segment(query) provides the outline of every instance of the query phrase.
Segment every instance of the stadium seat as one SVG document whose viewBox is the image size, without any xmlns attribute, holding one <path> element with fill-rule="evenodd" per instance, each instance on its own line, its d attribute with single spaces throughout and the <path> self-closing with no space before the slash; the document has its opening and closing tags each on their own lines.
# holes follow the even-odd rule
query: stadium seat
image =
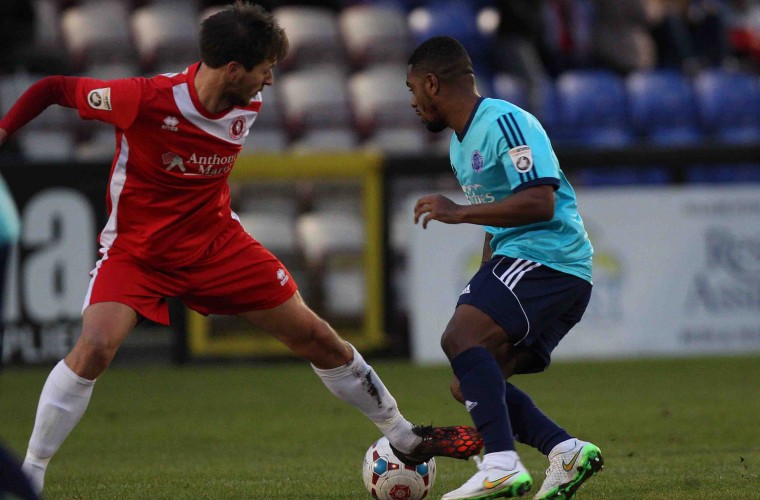
<svg viewBox="0 0 760 500">
<path fill-rule="evenodd" d="M 18 133 L 16 137 L 20 151 L 26 160 L 32 162 L 63 162 L 73 160 L 75 152 L 75 140 L 73 134 L 67 130 L 41 129 L 39 130 L 23 130 Z"/>
<path fill-rule="evenodd" d="M 372 136 L 367 139 L 361 146 L 363 149 L 370 150 L 380 151 L 385 154 L 392 155 L 419 155 L 425 153 L 428 147 L 426 140 L 424 129 L 420 123 L 413 127 L 381 127 L 375 130 Z"/>
<path fill-rule="evenodd" d="M 288 55 L 280 64 L 283 71 L 287 71 L 313 65 L 331 64 L 340 67 L 346 66 L 347 61 L 342 43 L 338 26 L 337 14 L 326 8 L 301 6 L 286 6 L 275 9 L 273 13 L 287 34 L 290 48 Z"/>
<path fill-rule="evenodd" d="M 294 228 L 295 220 L 293 214 L 270 212 L 272 211 L 247 211 L 238 213 L 241 225 L 257 240 L 273 253 L 281 258 L 295 254 L 298 250 L 297 240 Z"/>
<path fill-rule="evenodd" d="M 289 151 L 296 153 L 333 152 L 350 151 L 357 147 L 358 142 L 358 138 L 354 130 L 350 128 L 320 128 L 308 131 L 290 144 Z"/>
<path fill-rule="evenodd" d="M 360 68 L 373 64 L 394 62 L 403 67 L 412 48 L 411 35 L 407 24 L 405 12 L 392 6 L 374 5 L 365 5 L 346 6 L 339 15 L 339 26 L 351 65 L 356 68 Z"/>
<path fill-rule="evenodd" d="M 472 4 L 462 0 L 437 0 L 411 11 L 408 16 L 408 22 L 415 41 L 418 44 L 433 36 L 442 35 L 451 36 L 457 39 L 467 50 L 474 64 L 478 66 L 488 59 L 490 46 L 487 41 L 481 34 L 478 28 L 476 13 Z"/>
<path fill-rule="evenodd" d="M 305 257 L 313 272 L 320 276 L 319 280 L 322 284 L 322 306 L 328 315 L 360 315 L 364 307 L 365 287 L 362 263 L 362 254 L 365 242 L 363 219 L 356 212 L 314 211 L 300 216 L 296 223 L 297 236 Z"/>
<path fill-rule="evenodd" d="M 381 127 L 411 125 L 419 125 L 419 119 L 411 106 L 411 95 L 405 85 L 406 77 L 404 66 L 396 64 L 373 66 L 365 70 L 355 74 L 349 79 L 348 86 L 351 97 L 352 105 L 360 132 L 364 135 L 371 135 L 374 128 Z"/>
<path fill-rule="evenodd" d="M 706 70 L 695 76 L 694 87 L 696 93 L 698 110 L 701 124 L 705 131 L 721 141 L 732 143 L 754 142 L 760 139 L 760 83 L 757 76 L 745 73 L 720 70 Z"/>
<path fill-rule="evenodd" d="M 360 266 L 352 266 L 347 269 L 330 269 L 323 277 L 324 297 L 322 303 L 326 314 L 342 316 L 359 316 L 364 313 L 365 307 L 366 285 L 364 272 Z"/>
<path fill-rule="evenodd" d="M 113 127 L 97 127 L 93 132 L 88 140 L 81 142 L 76 145 L 74 155 L 77 161 L 86 162 L 110 162 L 114 155 L 116 147 L 116 140 Z"/>
<path fill-rule="evenodd" d="M 131 62 L 135 60 L 136 54 L 131 42 L 129 30 L 129 18 L 126 3 L 116 0 L 103 0 L 98 2 L 85 3 L 65 9 L 61 17 L 61 29 L 65 45 L 72 61 L 78 68 L 83 68 L 90 64 L 108 62 Z"/>
<path fill-rule="evenodd" d="M 627 77 L 625 82 L 630 111 L 631 121 L 635 131 L 640 137 L 651 142 L 664 145 L 692 144 L 698 142 L 702 136 L 698 123 L 694 93 L 688 78 L 683 73 L 676 71 L 642 71 L 632 73 Z"/>
<path fill-rule="evenodd" d="M 286 132 L 275 127 L 265 127 L 261 126 L 257 123 L 255 123 L 245 140 L 241 154 L 254 154 L 264 152 L 285 152 L 288 148 L 289 139 Z"/>
<path fill-rule="evenodd" d="M 563 73 L 556 79 L 556 94 L 559 113 L 556 128 L 550 136 L 553 142 L 583 145 L 618 146 L 629 144 L 633 141 L 633 134 L 628 125 L 627 104 L 625 88 L 621 79 L 614 73 L 602 70 L 574 70 Z"/>
<path fill-rule="evenodd" d="M 492 95 L 496 98 L 505 100 L 523 109 L 528 109 L 528 100 L 525 85 L 521 79 L 511 74 L 505 73 L 499 73 L 494 76 L 492 84 L 494 94 Z"/>
<path fill-rule="evenodd" d="M 61 16 L 59 4 L 58 0 L 34 0 L 33 4 L 35 19 L 35 30 L 34 37 L 35 43 L 38 47 L 53 48 L 59 45 L 61 41 L 60 16 Z"/>
<path fill-rule="evenodd" d="M 175 61 L 181 64 L 187 65 L 199 59 L 198 44 L 198 30 L 194 29 L 198 21 L 198 17 L 193 4 L 182 1 L 173 1 L 150 4 L 135 10 L 131 16 L 131 27 L 141 64 L 146 71 L 154 68 L 157 62 Z"/>
<path fill-rule="evenodd" d="M 103 80 L 108 80 L 126 78 L 137 76 L 141 73 L 139 66 L 135 64 L 124 62 L 96 64 L 91 65 L 83 72 L 83 76 Z"/>
<path fill-rule="evenodd" d="M 699 165 L 696 165 L 686 169 L 686 179 L 688 183 L 760 183 L 760 163 L 744 163 L 742 164 Z"/>
<path fill-rule="evenodd" d="M 645 185 L 658 185 L 671 183 L 672 175 L 669 169 L 665 167 L 649 166 L 625 167 L 614 166 L 606 168 L 602 167 L 590 168 L 584 168 L 574 171 L 571 177 L 571 181 L 575 186 L 590 187 L 624 186 Z"/>
<path fill-rule="evenodd" d="M 260 130 L 267 127 L 272 127 L 279 128 L 283 126 L 283 121 L 280 97 L 277 86 L 277 76 L 275 76 L 276 85 L 273 87 L 266 87 L 262 92 L 262 106 L 260 111 L 257 116 L 253 127 Z"/>
<path fill-rule="evenodd" d="M 346 85 L 346 79 L 342 72 L 332 67 L 322 67 L 291 72 L 284 75 L 280 78 L 280 100 L 286 124 L 292 135 L 297 135 L 311 128 L 318 127 L 352 127 L 352 117 Z"/>
</svg>

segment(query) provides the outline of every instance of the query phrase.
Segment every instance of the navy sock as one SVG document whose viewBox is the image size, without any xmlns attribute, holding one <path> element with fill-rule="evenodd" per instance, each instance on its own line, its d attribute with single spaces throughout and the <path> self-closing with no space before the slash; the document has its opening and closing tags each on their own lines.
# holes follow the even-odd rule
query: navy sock
<svg viewBox="0 0 760 500">
<path fill-rule="evenodd" d="M 510 383 L 506 382 L 505 395 L 506 404 L 508 408 L 510 421 L 515 434 L 515 439 L 520 442 L 532 446 L 548 456 L 549 452 L 559 443 L 572 438 L 567 432 L 548 417 L 539 409 L 528 395 Z"/>
<path fill-rule="evenodd" d="M 451 362 L 454 373 L 459 380 L 461 392 L 466 401 L 467 408 L 476 427 L 483 437 L 486 453 L 490 453 L 508 450 L 514 450 L 514 442 L 505 399 L 505 381 L 501 369 L 489 351 L 482 347 L 473 347 L 457 355 Z"/>
</svg>

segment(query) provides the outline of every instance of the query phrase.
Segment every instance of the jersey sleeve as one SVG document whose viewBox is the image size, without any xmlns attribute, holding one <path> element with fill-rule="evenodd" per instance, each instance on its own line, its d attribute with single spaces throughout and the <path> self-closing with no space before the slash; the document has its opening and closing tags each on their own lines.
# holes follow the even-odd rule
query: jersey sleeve
<svg viewBox="0 0 760 500">
<path fill-rule="evenodd" d="M 491 130 L 495 140 L 497 156 L 503 167 L 513 192 L 520 191 L 529 187 L 540 185 L 552 185 L 556 191 L 559 186 L 559 165 L 550 143 L 548 136 L 536 118 L 529 114 L 518 112 L 510 112 L 499 116 Z"/>
<path fill-rule="evenodd" d="M 80 78 L 77 84 L 76 95 L 76 106 L 81 117 L 85 119 L 93 119 L 111 124 L 121 129 L 126 129 L 133 123 L 138 113 L 142 96 L 142 86 L 141 79 L 137 78 L 104 81 L 88 78 Z"/>
</svg>

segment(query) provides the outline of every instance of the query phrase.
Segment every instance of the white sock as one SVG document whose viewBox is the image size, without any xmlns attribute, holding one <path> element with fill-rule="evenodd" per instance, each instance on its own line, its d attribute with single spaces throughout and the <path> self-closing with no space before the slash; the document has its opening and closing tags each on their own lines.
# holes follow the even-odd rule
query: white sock
<svg viewBox="0 0 760 500">
<path fill-rule="evenodd" d="M 398 409 L 396 402 L 373 369 L 365 361 L 359 352 L 352 345 L 353 359 L 347 364 L 333 369 L 320 369 L 312 365 L 313 369 L 330 391 L 340 399 L 356 407 L 375 424 L 396 448 L 405 453 L 409 453 L 421 442 L 421 438 L 412 432 L 413 425 L 404 418 Z"/>
<path fill-rule="evenodd" d="M 502 467 L 508 469 L 515 469 L 520 461 L 517 452 L 513 450 L 506 450 L 504 451 L 488 453 L 483 456 L 483 463 L 493 464 L 497 464 Z"/>
<path fill-rule="evenodd" d="M 28 476 L 37 492 L 42 492 L 45 472 L 49 461 L 81 418 L 88 404 L 95 381 L 82 378 L 76 374 L 61 360 L 52 370 L 42 390 L 37 410 L 35 423 L 22 469 Z"/>
</svg>

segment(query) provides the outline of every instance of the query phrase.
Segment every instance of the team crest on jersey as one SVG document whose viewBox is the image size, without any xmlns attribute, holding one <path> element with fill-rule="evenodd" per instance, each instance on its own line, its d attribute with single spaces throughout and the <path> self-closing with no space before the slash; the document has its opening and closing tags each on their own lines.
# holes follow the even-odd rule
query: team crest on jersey
<svg viewBox="0 0 760 500">
<path fill-rule="evenodd" d="M 94 89 L 89 92 L 87 99 L 89 106 L 95 109 L 110 111 L 112 110 L 110 94 L 111 88 L 107 87 L 108 88 L 102 88 Z"/>
<path fill-rule="evenodd" d="M 474 172 L 479 173 L 483 168 L 484 162 L 482 154 L 477 150 L 472 152 L 471 163 Z"/>
<path fill-rule="evenodd" d="M 237 140 L 242 137 L 246 129 L 246 121 L 243 116 L 239 116 L 233 120 L 230 126 L 229 132 L 230 136 L 233 140 Z"/>
<path fill-rule="evenodd" d="M 532 152 L 530 146 L 517 146 L 517 147 L 510 149 L 508 153 L 516 170 L 520 173 L 528 173 L 533 167 Z"/>
</svg>

